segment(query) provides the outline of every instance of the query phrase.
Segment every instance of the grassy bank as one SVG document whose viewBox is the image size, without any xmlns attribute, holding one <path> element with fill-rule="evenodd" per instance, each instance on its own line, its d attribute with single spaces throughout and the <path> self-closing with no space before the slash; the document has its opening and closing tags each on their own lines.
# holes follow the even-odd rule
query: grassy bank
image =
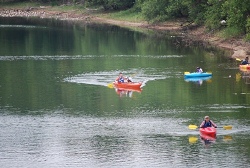
<svg viewBox="0 0 250 168">
<path fill-rule="evenodd" d="M 140 13 L 137 12 L 132 9 L 130 9 L 128 10 L 122 11 L 118 11 L 106 13 L 99 14 L 98 16 L 101 16 L 106 18 L 120 20 L 134 22 L 143 22 L 145 21 Z"/>
</svg>

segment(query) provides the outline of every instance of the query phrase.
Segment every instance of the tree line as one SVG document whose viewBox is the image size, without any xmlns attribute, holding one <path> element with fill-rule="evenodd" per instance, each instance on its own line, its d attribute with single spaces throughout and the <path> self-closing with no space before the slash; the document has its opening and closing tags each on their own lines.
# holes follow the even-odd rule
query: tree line
<svg viewBox="0 0 250 168">
<path fill-rule="evenodd" d="M 244 35 L 248 41 L 250 38 L 250 0 L 37 0 L 38 2 L 51 3 L 55 2 L 60 3 L 68 3 L 83 4 L 86 6 L 102 6 L 104 10 L 131 10 L 131 12 L 137 13 L 143 16 L 144 19 L 150 22 L 160 22 L 164 21 L 177 19 L 184 18 L 190 22 L 195 23 L 198 25 L 205 25 L 210 31 L 214 31 L 223 29 L 227 34 L 229 36 L 239 36 Z M 1 0 L 4 1 L 26 1 L 24 0 Z M 29 0 L 34 2 L 35 0 Z"/>
<path fill-rule="evenodd" d="M 130 8 L 136 12 L 140 13 L 147 21 L 152 22 L 158 22 L 176 19 L 184 18 L 191 22 L 195 23 L 199 25 L 205 25 L 210 31 L 214 31 L 223 29 L 227 35 L 232 37 L 236 36 L 245 35 L 246 39 L 250 41 L 250 0 L 85 0 L 91 5 L 101 5 L 107 10 L 113 9 L 114 10 L 122 10 Z"/>
</svg>

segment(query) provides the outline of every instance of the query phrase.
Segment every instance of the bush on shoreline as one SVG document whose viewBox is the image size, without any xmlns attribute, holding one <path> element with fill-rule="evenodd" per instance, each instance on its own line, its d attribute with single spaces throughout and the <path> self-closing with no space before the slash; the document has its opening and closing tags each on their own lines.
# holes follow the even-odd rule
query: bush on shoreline
<svg viewBox="0 0 250 168">
<path fill-rule="evenodd" d="M 205 25 L 208 30 L 214 32 L 223 30 L 225 37 L 235 37 L 244 35 L 246 40 L 250 40 L 250 25 L 250 5 L 249 0 L 243 0 L 239 1 L 231 0 L 223 1 L 225 0 L 126 0 L 128 1 L 120 0 L 86 0 L 86 2 L 91 2 L 92 5 L 115 4 L 122 4 L 123 7 L 119 7 L 115 8 L 110 7 L 107 9 L 116 9 L 135 8 L 135 11 L 139 12 L 146 21 L 151 22 L 160 22 L 182 18 L 184 18 L 190 22 L 199 25 Z M 125 3 L 130 3 L 129 5 Z"/>
</svg>

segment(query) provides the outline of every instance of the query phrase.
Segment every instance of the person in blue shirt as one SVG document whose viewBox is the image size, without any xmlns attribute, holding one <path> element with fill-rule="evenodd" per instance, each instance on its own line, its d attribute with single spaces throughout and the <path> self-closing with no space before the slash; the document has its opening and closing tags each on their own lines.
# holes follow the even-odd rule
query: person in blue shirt
<svg viewBox="0 0 250 168">
<path fill-rule="evenodd" d="M 200 128 L 213 127 L 217 128 L 217 125 L 211 120 L 210 120 L 209 116 L 205 116 L 203 122 L 201 123 Z"/>
<path fill-rule="evenodd" d="M 245 65 L 249 64 L 248 59 L 248 57 L 246 57 L 244 61 L 241 62 L 241 65 Z"/>
<path fill-rule="evenodd" d="M 125 82 L 125 78 L 124 78 L 122 73 L 120 71 L 119 75 L 116 80 L 118 83 L 124 83 Z"/>
</svg>

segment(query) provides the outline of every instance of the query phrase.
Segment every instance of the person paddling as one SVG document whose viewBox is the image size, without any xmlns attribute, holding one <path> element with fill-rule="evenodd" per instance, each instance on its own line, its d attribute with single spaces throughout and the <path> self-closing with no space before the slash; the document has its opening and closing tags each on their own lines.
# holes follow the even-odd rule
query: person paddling
<svg viewBox="0 0 250 168">
<path fill-rule="evenodd" d="M 211 120 L 210 120 L 209 116 L 205 116 L 203 122 L 201 123 L 200 128 L 213 127 L 217 128 L 217 125 Z"/>
<path fill-rule="evenodd" d="M 122 72 L 120 72 L 119 75 L 116 80 L 118 83 L 124 83 L 125 81 L 124 77 L 123 76 Z"/>
<path fill-rule="evenodd" d="M 202 68 L 198 67 L 196 69 L 197 73 L 202 73 L 203 72 Z"/>
</svg>

